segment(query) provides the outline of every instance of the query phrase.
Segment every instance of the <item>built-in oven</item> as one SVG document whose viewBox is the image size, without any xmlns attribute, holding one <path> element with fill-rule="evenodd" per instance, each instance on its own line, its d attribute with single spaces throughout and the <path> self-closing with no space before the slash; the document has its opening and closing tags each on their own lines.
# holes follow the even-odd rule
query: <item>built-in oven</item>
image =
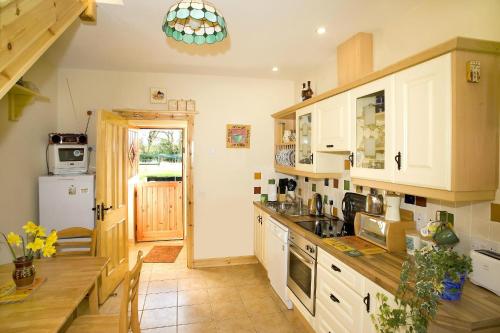
<svg viewBox="0 0 500 333">
<path fill-rule="evenodd" d="M 290 232 L 289 235 L 289 246 L 288 267 L 287 286 L 300 301 L 314 317 L 315 311 L 316 276 L 317 246 L 310 242 L 300 235 Z"/>
</svg>

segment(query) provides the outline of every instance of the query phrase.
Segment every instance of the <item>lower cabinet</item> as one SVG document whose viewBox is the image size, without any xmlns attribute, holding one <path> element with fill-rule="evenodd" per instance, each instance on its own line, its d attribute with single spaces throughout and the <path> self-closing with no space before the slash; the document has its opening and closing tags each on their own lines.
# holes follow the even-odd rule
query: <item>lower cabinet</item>
<svg viewBox="0 0 500 333">
<path fill-rule="evenodd" d="M 316 303 L 315 329 L 317 333 L 375 333 L 376 331 L 370 315 L 378 313 L 379 303 L 376 296 L 378 292 L 388 295 L 390 305 L 393 304 L 393 295 L 355 271 L 324 251 L 319 249 L 318 257 L 317 276 Z"/>
<path fill-rule="evenodd" d="M 265 267 L 267 267 L 266 262 L 265 254 L 266 234 L 266 225 L 269 215 L 263 211 L 256 207 L 254 209 L 254 253 L 257 258 L 261 264 Z"/>
</svg>

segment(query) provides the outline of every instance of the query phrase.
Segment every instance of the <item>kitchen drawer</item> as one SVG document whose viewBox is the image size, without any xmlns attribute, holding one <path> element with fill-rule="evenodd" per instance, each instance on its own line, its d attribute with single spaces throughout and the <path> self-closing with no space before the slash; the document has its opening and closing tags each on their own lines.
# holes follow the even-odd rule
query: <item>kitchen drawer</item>
<svg viewBox="0 0 500 333">
<path fill-rule="evenodd" d="M 319 248 L 318 255 L 318 266 L 322 266 L 330 275 L 335 276 L 339 280 L 356 292 L 357 294 L 362 295 L 364 288 L 364 277 L 346 265 L 323 250 Z"/>
<path fill-rule="evenodd" d="M 317 268 L 317 285 L 316 296 L 317 304 L 321 304 L 327 312 L 332 314 L 335 318 L 333 324 L 338 323 L 339 326 L 338 331 L 343 332 L 342 327 L 348 329 L 344 332 L 361 332 L 362 322 L 362 318 L 364 307 L 363 299 L 359 294 L 355 292 L 322 266 L 320 264 Z"/>
<path fill-rule="evenodd" d="M 345 327 L 338 321 L 333 313 L 329 311 L 325 305 L 321 302 L 317 300 L 316 307 L 315 332 L 318 333 L 354 333 L 350 329 Z"/>
</svg>

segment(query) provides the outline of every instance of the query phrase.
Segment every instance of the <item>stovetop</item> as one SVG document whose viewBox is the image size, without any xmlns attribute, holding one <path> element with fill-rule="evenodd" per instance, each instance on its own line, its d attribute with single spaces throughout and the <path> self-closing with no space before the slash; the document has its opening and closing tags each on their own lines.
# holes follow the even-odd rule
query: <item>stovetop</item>
<svg viewBox="0 0 500 333">
<path fill-rule="evenodd" d="M 343 235 L 343 230 L 344 222 L 337 218 L 320 217 L 315 220 L 309 221 L 297 222 L 297 226 L 298 225 L 304 229 L 313 233 L 322 238 L 326 238 L 339 237 Z"/>
</svg>

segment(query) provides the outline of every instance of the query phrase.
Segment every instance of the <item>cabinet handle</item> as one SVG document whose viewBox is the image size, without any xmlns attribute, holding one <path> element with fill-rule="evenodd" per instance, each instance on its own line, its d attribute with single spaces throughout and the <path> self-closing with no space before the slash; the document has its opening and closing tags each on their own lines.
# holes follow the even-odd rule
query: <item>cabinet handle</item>
<svg viewBox="0 0 500 333">
<path fill-rule="evenodd" d="M 310 155 L 311 163 L 312 165 L 314 162 L 314 154 L 312 154 Z"/>
<path fill-rule="evenodd" d="M 399 153 L 395 156 L 395 160 L 397 164 L 398 170 L 401 170 L 401 152 L 397 152 Z"/>
<path fill-rule="evenodd" d="M 330 294 L 330 298 L 332 301 L 340 304 L 340 300 L 337 298 L 332 294 Z"/>
<path fill-rule="evenodd" d="M 335 265 L 333 264 L 332 263 L 331 268 L 332 270 L 337 272 L 341 272 L 341 269 Z"/>
<path fill-rule="evenodd" d="M 352 168 L 354 164 L 354 154 L 352 151 L 351 154 L 350 153 L 348 159 L 350 162 Z"/>
<path fill-rule="evenodd" d="M 330 145 L 326 145 L 326 148 L 332 148 L 335 146 L 332 144 L 328 144 Z"/>
<path fill-rule="evenodd" d="M 370 293 L 367 293 L 367 296 L 363 298 L 363 301 L 366 306 L 366 309 L 367 313 L 370 313 Z"/>
</svg>

